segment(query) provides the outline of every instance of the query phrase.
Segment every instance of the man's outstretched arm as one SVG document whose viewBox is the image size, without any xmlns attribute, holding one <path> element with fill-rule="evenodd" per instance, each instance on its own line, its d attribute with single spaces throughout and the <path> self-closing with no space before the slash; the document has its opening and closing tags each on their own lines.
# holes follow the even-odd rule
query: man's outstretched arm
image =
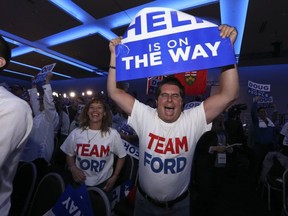
<svg viewBox="0 0 288 216">
<path fill-rule="evenodd" d="M 238 98 L 239 94 L 239 81 L 238 72 L 236 64 L 235 65 L 231 65 L 223 67 L 220 78 L 220 91 L 216 94 L 207 98 L 204 102 L 204 107 L 206 115 L 206 119 L 207 123 L 209 123 L 227 108 Z M 220 25 L 219 28 L 220 32 L 220 36 L 223 38 L 229 37 L 233 45 L 237 36 L 237 32 L 235 28 L 225 25 Z"/>
</svg>

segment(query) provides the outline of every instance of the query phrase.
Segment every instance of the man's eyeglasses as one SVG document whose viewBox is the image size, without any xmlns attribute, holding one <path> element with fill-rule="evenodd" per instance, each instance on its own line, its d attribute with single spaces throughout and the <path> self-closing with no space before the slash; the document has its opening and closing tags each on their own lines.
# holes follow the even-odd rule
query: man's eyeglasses
<svg viewBox="0 0 288 216">
<path fill-rule="evenodd" d="M 161 93 L 160 96 L 160 98 L 167 99 L 171 98 L 173 100 L 177 100 L 181 98 L 180 94 L 176 93 L 172 94 L 165 93 Z"/>
</svg>

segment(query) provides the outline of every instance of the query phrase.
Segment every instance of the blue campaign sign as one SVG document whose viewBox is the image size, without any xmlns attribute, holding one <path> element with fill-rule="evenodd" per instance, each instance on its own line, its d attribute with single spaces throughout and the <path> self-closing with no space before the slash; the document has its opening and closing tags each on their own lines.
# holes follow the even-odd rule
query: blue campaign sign
<svg viewBox="0 0 288 216">
<path fill-rule="evenodd" d="M 45 81 L 46 79 L 47 74 L 50 72 L 52 72 L 54 67 L 55 67 L 56 63 L 52 63 L 54 64 L 45 65 L 41 70 L 35 77 L 35 78 L 32 82 L 33 84 L 37 84 Z"/>
<path fill-rule="evenodd" d="M 72 185 L 68 184 L 63 192 L 52 209 L 51 209 L 42 216 L 59 216 L 57 215 L 66 216 L 70 216 L 81 215 L 90 216 L 94 215 L 93 209 L 92 206 L 86 186 L 83 184 L 77 187 L 73 187 Z"/>
<path fill-rule="evenodd" d="M 233 48 L 229 38 L 222 39 L 217 25 L 199 18 L 190 15 L 182 12 L 166 8 L 145 8 L 139 12 L 129 26 L 122 39 L 122 43 L 116 47 L 117 81 L 121 81 L 149 77 L 165 75 L 195 70 L 207 69 L 236 63 Z"/>
</svg>

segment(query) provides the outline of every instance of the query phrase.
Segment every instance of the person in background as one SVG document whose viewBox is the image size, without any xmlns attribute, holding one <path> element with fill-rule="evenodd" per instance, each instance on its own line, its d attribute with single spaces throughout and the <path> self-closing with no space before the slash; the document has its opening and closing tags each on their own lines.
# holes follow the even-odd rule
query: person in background
<svg viewBox="0 0 288 216">
<path fill-rule="evenodd" d="M 70 104 L 69 106 L 66 106 L 66 110 L 65 110 L 69 117 L 70 122 L 73 122 L 74 121 L 76 116 L 79 115 L 85 104 L 85 101 L 83 97 L 79 96 L 75 98 L 73 98 L 71 99 Z M 72 131 L 71 129 L 70 131 Z"/>
<path fill-rule="evenodd" d="M 145 103 L 147 105 L 153 108 L 156 108 L 155 100 L 152 98 L 148 98 Z"/>
<path fill-rule="evenodd" d="M 67 134 L 70 134 L 74 129 L 79 127 L 79 123 L 80 119 L 79 120 L 80 116 L 80 113 L 78 113 L 74 116 L 74 120 L 70 123 L 69 129 L 69 133 Z"/>
<path fill-rule="evenodd" d="M 197 214 L 203 216 L 208 216 L 213 215 L 213 206 L 218 194 L 220 194 L 225 185 L 230 177 L 228 168 L 230 163 L 229 156 L 233 151 L 233 147 L 229 147 L 229 144 L 234 144 L 229 141 L 225 127 L 224 122 L 224 115 L 220 114 L 217 118 L 214 119 L 212 123 L 212 127 L 211 131 L 206 132 L 202 135 L 197 144 L 195 152 L 193 169 L 195 169 L 193 178 L 195 181 L 195 187 L 197 191 L 197 196 L 195 206 Z"/>
<path fill-rule="evenodd" d="M 111 128 L 112 122 L 112 116 L 109 108 L 103 98 L 99 97 L 95 97 L 85 106 L 80 116 L 80 123 L 79 128 L 74 129 L 68 136 L 60 148 L 66 155 L 66 159 L 68 167 L 72 174 L 74 181 L 78 183 L 85 183 L 86 186 L 96 186 L 108 192 L 112 189 L 119 176 L 125 161 L 126 151 L 122 142 L 119 134 L 115 129 Z M 114 154 L 118 157 L 115 169 L 113 169 L 114 159 Z"/>
<path fill-rule="evenodd" d="M 55 130 L 59 123 L 59 116 L 57 112 L 52 94 L 52 89 L 50 83 L 50 81 L 53 75 L 52 73 L 48 73 L 46 78 L 45 83 L 41 88 L 43 89 L 44 93 L 38 97 L 37 92 L 37 86 L 32 80 L 32 88 L 27 91 L 29 91 L 30 101 L 32 108 L 34 116 L 33 121 L 33 127 L 28 139 L 27 143 L 22 153 L 20 160 L 26 162 L 32 162 L 36 165 L 37 169 L 38 178 L 40 179 L 45 173 L 47 168 L 50 164 L 53 152 L 54 152 L 54 142 Z"/>
<path fill-rule="evenodd" d="M 263 161 L 268 152 L 276 150 L 277 146 L 276 147 L 277 141 L 277 133 L 275 125 L 271 119 L 267 115 L 266 109 L 263 107 L 258 107 L 258 102 L 260 98 L 258 96 L 253 98 L 253 103 L 251 109 L 251 115 L 253 126 L 253 137 L 254 141 L 253 150 L 253 154 L 254 154 L 251 166 L 252 166 L 252 186 L 257 186 L 262 168 Z"/>
<path fill-rule="evenodd" d="M 58 142 L 59 146 L 62 144 L 67 137 L 69 133 L 70 124 L 70 120 L 68 114 L 64 111 L 63 107 L 62 98 L 60 97 L 53 96 L 56 109 L 57 112 L 59 116 L 59 122 L 57 127 L 55 131 L 55 132 L 57 135 Z"/>
<path fill-rule="evenodd" d="M 4 216 L 8 215 L 11 205 L 10 197 L 13 189 L 13 180 L 15 176 L 17 169 L 20 156 L 24 146 L 25 146 L 28 136 L 32 128 L 33 122 L 31 109 L 28 103 L 6 90 L 4 87 L 0 86 L 0 129 L 1 133 L 0 140 L 0 215 Z M 7 42 L 0 36 L 0 72 L 7 66 L 10 60 L 11 54 L 10 48 Z"/>
<path fill-rule="evenodd" d="M 10 86 L 11 92 L 12 93 L 17 96 L 29 103 L 30 100 L 28 91 L 22 86 L 17 84 L 13 84 L 15 85 Z"/>
<path fill-rule="evenodd" d="M 112 117 L 112 127 L 117 130 L 120 135 L 122 139 L 136 146 L 138 146 L 138 137 L 136 133 L 132 127 L 127 124 L 127 121 L 128 117 L 126 113 L 120 109 L 120 107 L 114 104 L 114 112 L 112 112 L 113 116 Z"/>
<path fill-rule="evenodd" d="M 132 127 L 127 124 L 128 116 L 119 106 L 112 101 L 111 105 L 112 109 L 112 127 L 117 130 L 121 137 L 121 139 L 122 139 L 136 146 L 138 146 L 138 137 L 136 133 Z M 129 87 L 129 83 L 127 82 L 118 82 L 117 84 L 117 88 L 121 89 L 128 93 Z"/>
<path fill-rule="evenodd" d="M 249 150 L 246 144 L 246 138 L 244 130 L 243 124 L 240 117 L 242 112 L 248 108 L 245 104 L 237 104 L 232 106 L 228 109 L 228 117 L 225 121 L 225 130 L 229 139 L 230 143 L 240 143 L 243 145 L 239 146 L 235 146 L 233 153 L 229 155 L 230 163 L 229 162 L 230 168 L 230 170 L 232 175 L 236 175 L 238 171 L 239 166 L 244 166 L 245 164 L 241 160 L 242 156 L 246 156 L 248 159 L 249 155 Z"/>
<path fill-rule="evenodd" d="M 183 110 L 185 90 L 180 81 L 173 77 L 166 77 L 160 84 L 156 92 L 157 104 L 156 109 L 142 103 L 121 89 L 117 88 L 116 81 L 116 61 L 115 46 L 121 43 L 121 36 L 110 41 L 109 46 L 111 54 L 107 85 L 108 90 L 108 94 L 111 98 L 128 116 L 128 123 L 136 132 L 139 138 L 139 181 L 135 204 L 134 215 L 140 216 L 143 215 L 190 215 L 190 198 L 188 189 L 190 181 L 192 161 L 195 148 L 198 140 L 202 134 L 210 129 L 212 120 L 230 106 L 238 96 L 239 92 L 239 79 L 236 65 L 231 65 L 223 67 L 220 79 L 220 92 L 208 98 L 198 106 L 192 109 Z M 229 37 L 233 45 L 237 35 L 235 28 L 222 24 L 219 28 L 219 35 L 224 38 Z"/>
<path fill-rule="evenodd" d="M 70 120 L 68 114 L 64 111 L 63 107 L 62 98 L 60 97 L 53 96 L 56 109 L 57 112 L 59 117 L 59 122 L 56 129 L 55 130 L 55 138 L 54 143 L 55 141 L 55 146 L 53 154 L 51 163 L 54 167 L 63 168 L 65 167 L 66 163 L 66 155 L 61 151 L 60 147 L 67 137 L 69 133 L 70 124 Z"/>
<path fill-rule="evenodd" d="M 246 143 L 246 140 L 244 131 L 243 124 L 240 117 L 242 111 L 247 109 L 247 106 L 244 104 L 236 104 L 229 108 L 228 113 L 228 118 L 224 121 L 225 125 L 226 131 L 231 141 L 231 143 Z"/>
<path fill-rule="evenodd" d="M 281 147 L 281 151 L 284 155 L 288 156 L 288 122 L 286 122 L 281 129 L 280 133 L 279 134 L 279 146 Z"/>
</svg>

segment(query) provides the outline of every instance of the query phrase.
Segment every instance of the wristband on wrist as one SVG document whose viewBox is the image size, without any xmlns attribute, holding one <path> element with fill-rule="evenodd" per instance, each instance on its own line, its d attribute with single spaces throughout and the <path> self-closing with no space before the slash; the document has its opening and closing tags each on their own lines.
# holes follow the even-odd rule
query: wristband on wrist
<svg viewBox="0 0 288 216">
<path fill-rule="evenodd" d="M 116 176 L 118 179 L 119 175 L 119 174 L 114 173 L 113 176 Z"/>
<path fill-rule="evenodd" d="M 116 68 L 115 66 L 111 66 L 110 64 L 109 68 L 113 69 L 117 69 Z"/>
</svg>

